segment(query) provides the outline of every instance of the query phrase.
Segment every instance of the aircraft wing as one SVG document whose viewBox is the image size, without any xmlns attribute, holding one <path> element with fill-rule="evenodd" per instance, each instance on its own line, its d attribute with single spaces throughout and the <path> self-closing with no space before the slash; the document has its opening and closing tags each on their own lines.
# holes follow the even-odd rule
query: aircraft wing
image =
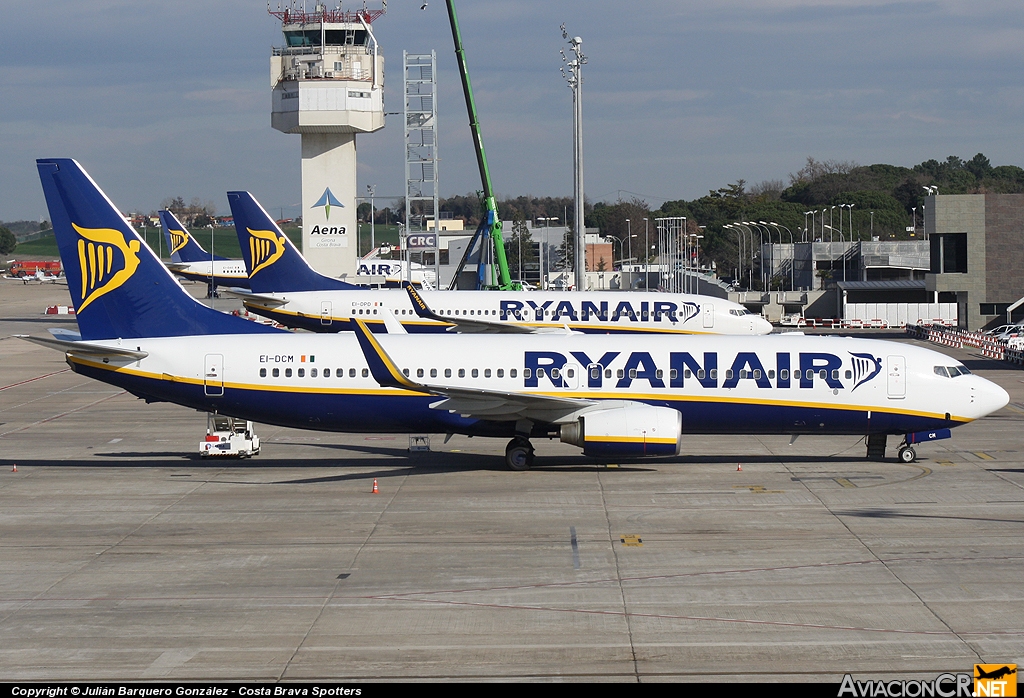
<svg viewBox="0 0 1024 698">
<path fill-rule="evenodd" d="M 565 334 L 568 330 L 561 327 L 534 327 L 510 323 L 502 323 L 461 316 L 441 316 L 432 311 L 417 290 L 408 282 L 403 282 L 403 286 L 410 297 L 414 310 L 419 317 L 449 324 L 448 331 L 454 331 L 460 333 L 473 333 L 496 334 L 510 333 L 519 334 Z"/>
<path fill-rule="evenodd" d="M 133 360 L 140 360 L 149 356 L 148 352 L 135 350 L 119 347 L 109 347 L 89 342 L 69 341 L 54 338 L 38 337 L 23 335 L 13 335 L 18 338 L 67 353 L 82 356 L 127 358 Z"/>
<path fill-rule="evenodd" d="M 244 302 L 249 301 L 262 307 L 267 308 L 275 308 L 283 306 L 289 303 L 289 299 L 272 296 L 263 295 L 251 292 L 245 289 L 235 287 L 221 288 L 220 293 L 239 298 Z"/>
<path fill-rule="evenodd" d="M 598 404 L 596 401 L 577 398 L 532 394 L 512 393 L 503 391 L 436 384 L 421 383 L 408 378 L 388 355 L 379 342 L 363 321 L 357 319 L 355 333 L 374 379 L 383 387 L 395 387 L 445 398 L 429 406 L 434 409 L 442 409 L 467 416 L 506 421 L 514 419 L 525 418 L 541 421 L 556 421 Z"/>
</svg>

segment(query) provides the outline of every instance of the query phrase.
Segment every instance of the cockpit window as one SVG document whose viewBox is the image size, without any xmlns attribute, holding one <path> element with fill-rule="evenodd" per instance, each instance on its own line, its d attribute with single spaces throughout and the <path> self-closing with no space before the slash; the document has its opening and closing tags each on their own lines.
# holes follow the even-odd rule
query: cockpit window
<svg viewBox="0 0 1024 698">
<path fill-rule="evenodd" d="M 933 370 L 935 374 L 944 377 L 949 377 L 949 375 L 946 368 L 942 366 L 934 366 Z"/>
<path fill-rule="evenodd" d="M 954 378 L 960 375 L 969 375 L 972 373 L 965 366 L 959 365 L 961 366 L 951 366 L 947 367 L 937 366 L 933 367 L 934 373 L 941 376 Z"/>
</svg>

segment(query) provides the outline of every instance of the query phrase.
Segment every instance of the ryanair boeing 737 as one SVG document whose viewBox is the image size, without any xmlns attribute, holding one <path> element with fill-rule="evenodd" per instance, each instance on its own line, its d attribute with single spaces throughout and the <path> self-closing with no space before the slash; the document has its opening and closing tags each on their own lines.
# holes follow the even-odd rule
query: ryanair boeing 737
<svg viewBox="0 0 1024 698">
<path fill-rule="evenodd" d="M 208 254 L 174 214 L 167 210 L 160 210 L 159 215 L 164 239 L 170 252 L 171 262 L 167 266 L 176 274 L 184 278 L 209 284 L 211 296 L 218 286 L 227 286 L 249 288 L 248 274 L 243 260 Z"/>
<path fill-rule="evenodd" d="M 551 334 L 487 335 L 406 335 L 390 311 L 381 316 L 397 334 L 374 334 L 356 317 L 355 332 L 336 334 L 289 333 L 220 313 L 193 300 L 178 284 L 79 165 L 69 158 L 37 161 L 82 339 L 25 338 L 63 351 L 75 372 L 121 387 L 148 402 L 167 401 L 196 409 L 283 426 L 339 432 L 448 433 L 509 438 L 505 461 L 511 469 L 527 469 L 534 456 L 530 438 L 554 437 L 579 446 L 587 456 L 610 458 L 678 455 L 690 433 L 903 435 L 902 460 L 913 460 L 912 442 L 948 436 L 948 429 L 988 415 L 1008 404 L 1004 389 L 970 372 L 957 361 L 932 350 L 904 344 L 853 338 L 773 335 L 757 339 L 723 336 Z"/>
<path fill-rule="evenodd" d="M 228 196 L 253 293 L 237 293 L 249 311 L 275 320 L 287 326 L 318 332 L 335 332 L 353 329 L 357 319 L 376 331 L 383 331 L 384 309 L 392 311 L 408 332 L 439 332 L 448 329 L 469 333 L 528 333 L 560 331 L 567 325 L 573 330 L 591 333 L 733 334 L 756 335 L 771 333 L 772 325 L 766 320 L 725 299 L 693 294 L 614 292 L 581 292 L 421 291 L 425 301 L 437 308 L 431 316 L 419 313 L 403 292 L 393 289 L 373 290 L 360 288 L 315 272 L 256 200 L 247 192 L 228 192 Z"/>
</svg>

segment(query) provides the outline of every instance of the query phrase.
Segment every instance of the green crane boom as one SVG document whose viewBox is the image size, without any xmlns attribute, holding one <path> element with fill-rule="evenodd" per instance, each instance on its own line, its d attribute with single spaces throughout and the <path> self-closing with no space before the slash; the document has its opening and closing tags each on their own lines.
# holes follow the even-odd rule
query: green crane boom
<svg viewBox="0 0 1024 698">
<path fill-rule="evenodd" d="M 520 290 L 522 285 L 512 282 L 505 252 L 501 221 L 499 217 L 482 138 L 480 126 L 467 67 L 464 50 L 453 0 L 447 0 L 447 6 L 471 129 L 483 190 L 484 220 L 480 228 L 486 230 L 493 244 L 497 270 L 497 279 L 492 266 L 492 277 L 490 285 L 501 290 Z M 455 275 L 456 281 L 466 260 L 465 256 Z M 481 253 L 481 265 L 485 262 Z M 473 244 L 467 250 L 467 256 Z"/>
</svg>

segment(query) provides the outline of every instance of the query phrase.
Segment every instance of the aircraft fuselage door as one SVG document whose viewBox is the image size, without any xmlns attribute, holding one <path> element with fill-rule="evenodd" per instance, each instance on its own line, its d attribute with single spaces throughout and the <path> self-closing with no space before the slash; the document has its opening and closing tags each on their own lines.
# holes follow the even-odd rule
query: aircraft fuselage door
<svg viewBox="0 0 1024 698">
<path fill-rule="evenodd" d="M 332 301 L 321 301 L 321 309 L 320 313 L 322 325 L 332 325 Z"/>
<path fill-rule="evenodd" d="M 207 354 L 205 358 L 204 379 L 204 391 L 207 396 L 223 396 L 224 391 L 223 370 L 223 355 L 219 354 Z"/>
<path fill-rule="evenodd" d="M 888 356 L 886 359 L 887 383 L 887 391 L 889 399 L 903 399 L 906 395 L 906 366 L 905 357 L 901 356 Z"/>
<path fill-rule="evenodd" d="M 715 313 L 713 304 L 705 304 L 702 309 L 703 327 L 706 328 L 713 328 L 715 321 Z"/>
</svg>

